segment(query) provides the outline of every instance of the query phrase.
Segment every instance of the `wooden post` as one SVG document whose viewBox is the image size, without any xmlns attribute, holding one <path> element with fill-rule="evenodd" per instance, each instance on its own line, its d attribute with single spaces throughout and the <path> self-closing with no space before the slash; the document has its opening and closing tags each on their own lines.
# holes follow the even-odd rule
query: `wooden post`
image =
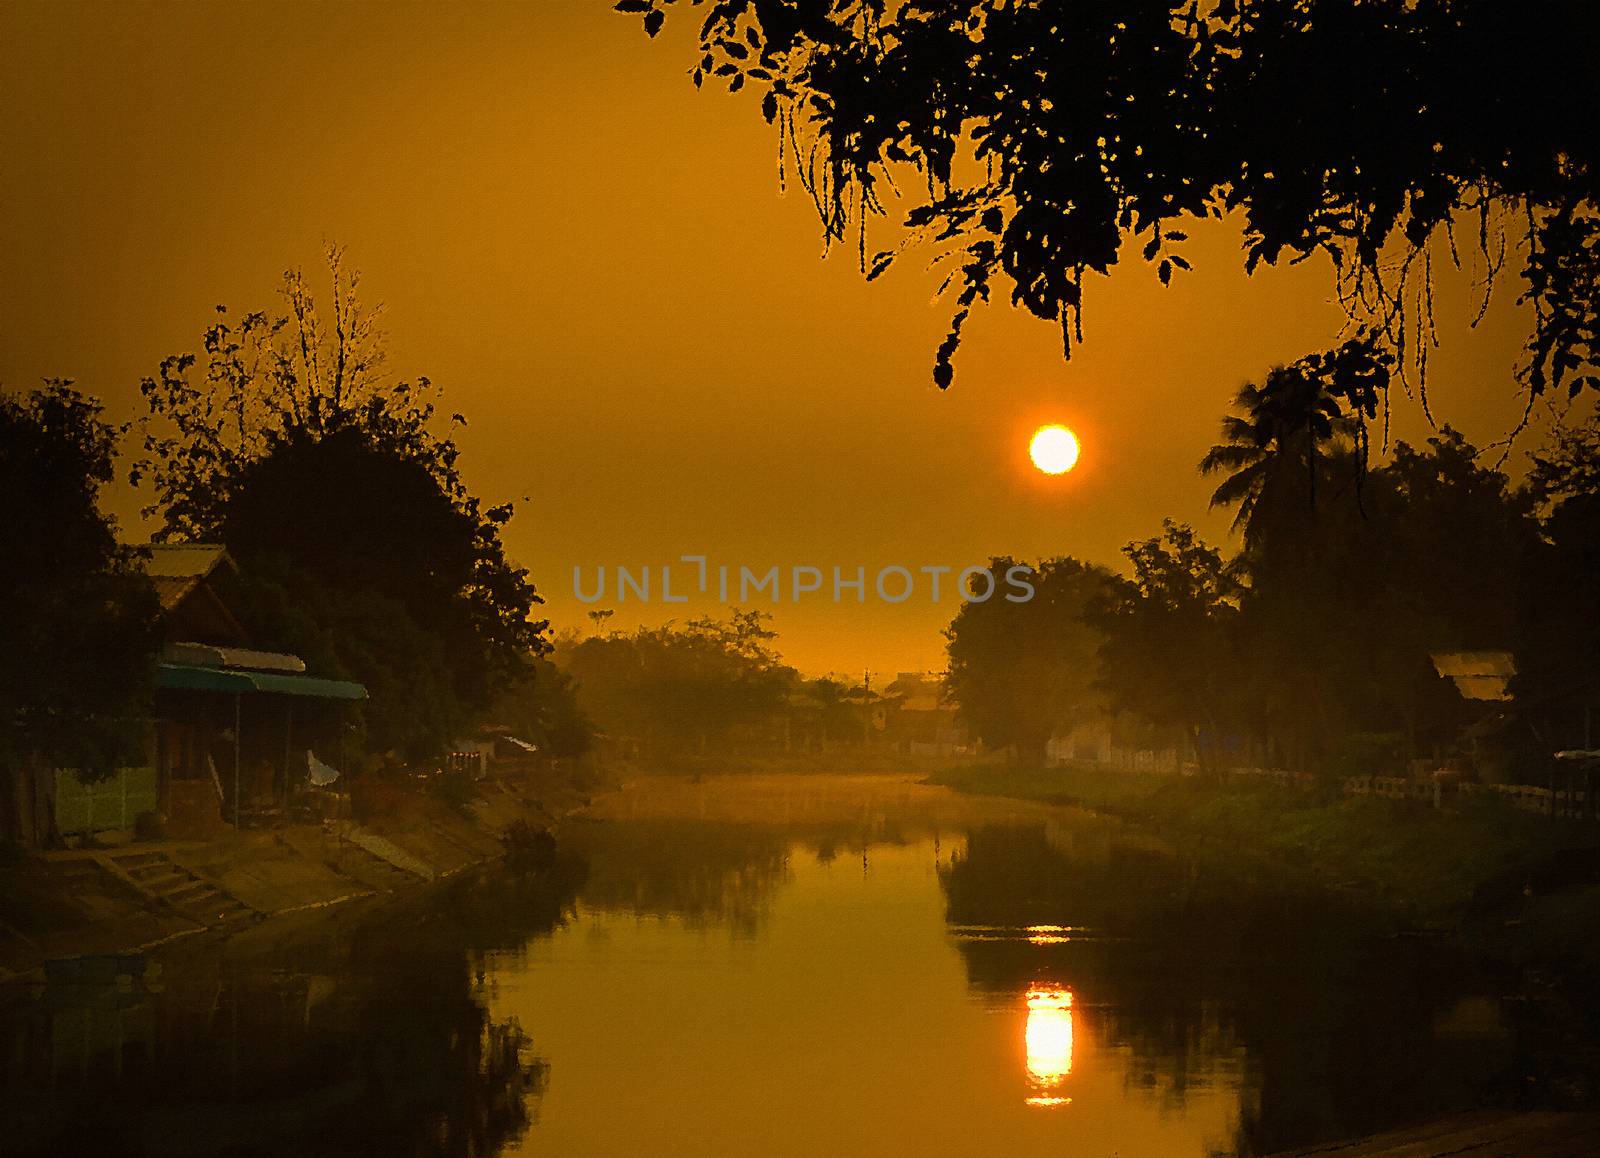
<svg viewBox="0 0 1600 1158">
<path fill-rule="evenodd" d="M 241 729 L 242 725 L 241 694 L 235 693 L 234 746 L 233 791 L 233 822 L 236 832 L 240 831 L 240 791 L 241 769 Z"/>
<path fill-rule="evenodd" d="M 290 793 L 292 720 L 293 699 L 285 696 L 285 722 L 284 757 L 281 806 L 287 809 Z"/>
</svg>

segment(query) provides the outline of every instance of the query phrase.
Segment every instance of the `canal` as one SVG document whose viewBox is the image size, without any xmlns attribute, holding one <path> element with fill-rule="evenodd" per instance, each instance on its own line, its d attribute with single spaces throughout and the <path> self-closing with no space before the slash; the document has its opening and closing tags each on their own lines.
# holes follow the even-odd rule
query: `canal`
<svg viewBox="0 0 1600 1158">
<path fill-rule="evenodd" d="M 1376 1130 L 1512 1095 L 1527 1066 L 1527 1046 L 1493 985 L 1451 939 L 1405 935 L 1357 901 L 1300 891 L 1228 850 L 1184 850 L 1085 812 L 958 796 L 905 777 L 754 776 L 638 781 L 569 828 L 559 864 L 535 875 L 498 872 L 448 882 L 426 897 L 285 926 L 272 921 L 223 948 L 169 954 L 139 976 L 12 993 L 0 1013 L 7 1153 L 739 1155 L 1253 1155 Z"/>
</svg>

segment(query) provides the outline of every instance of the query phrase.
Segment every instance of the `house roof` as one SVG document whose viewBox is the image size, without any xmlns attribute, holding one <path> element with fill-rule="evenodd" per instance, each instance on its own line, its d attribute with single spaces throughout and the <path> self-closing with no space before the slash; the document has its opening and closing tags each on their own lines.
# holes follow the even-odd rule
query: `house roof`
<svg viewBox="0 0 1600 1158">
<path fill-rule="evenodd" d="M 231 569 L 237 568 L 224 546 L 213 544 L 163 544 L 148 544 L 145 548 L 150 557 L 146 569 L 151 578 L 202 578 L 208 576 L 224 563 Z"/>
<path fill-rule="evenodd" d="M 303 675 L 264 671 L 228 670 L 162 662 L 156 665 L 156 686 L 166 689 L 240 694 L 258 692 L 325 699 L 362 700 L 368 698 L 364 685 L 350 681 L 323 679 Z"/>
<path fill-rule="evenodd" d="M 201 580 L 198 576 L 179 577 L 175 576 L 159 576 L 151 575 L 150 580 L 163 610 L 169 611 L 183 601 Z"/>
<path fill-rule="evenodd" d="M 223 669 L 234 668 L 284 672 L 293 674 L 306 672 L 305 663 L 300 657 L 291 654 L 232 647 L 223 647 L 184 641 L 166 643 L 160 657 L 162 662 Z"/>
<path fill-rule="evenodd" d="M 1512 699 L 1509 689 L 1509 681 L 1517 673 L 1512 653 L 1504 651 L 1432 653 L 1431 658 L 1439 676 L 1452 679 L 1463 698 L 1486 701 L 1508 701 Z"/>
<path fill-rule="evenodd" d="M 237 572 L 237 565 L 223 546 L 213 544 L 164 543 L 144 545 L 141 549 L 146 555 L 145 570 L 170 623 L 177 614 L 184 625 L 175 629 L 218 637 L 232 643 L 242 643 L 248 638 L 230 608 L 221 599 L 210 581 L 222 570 Z M 198 593 L 198 602 L 189 602 Z"/>
</svg>

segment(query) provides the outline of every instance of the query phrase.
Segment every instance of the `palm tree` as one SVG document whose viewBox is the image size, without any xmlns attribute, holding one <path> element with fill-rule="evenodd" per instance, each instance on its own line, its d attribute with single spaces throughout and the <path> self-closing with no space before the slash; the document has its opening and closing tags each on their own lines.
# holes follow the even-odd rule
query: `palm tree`
<svg viewBox="0 0 1600 1158">
<path fill-rule="evenodd" d="M 1234 397 L 1234 412 L 1222 421 L 1222 441 L 1210 449 L 1199 465 L 1203 474 L 1225 474 L 1211 497 L 1211 507 L 1236 507 L 1233 529 L 1243 531 L 1244 547 L 1240 561 L 1252 580 L 1247 645 L 1259 653 L 1256 695 L 1260 696 L 1266 742 L 1280 742 L 1291 766 L 1301 767 L 1328 727 L 1320 657 L 1325 647 L 1329 626 L 1316 611 L 1326 601 L 1323 585 L 1335 579 L 1323 566 L 1330 527 L 1313 522 L 1318 487 L 1336 461 L 1350 460 L 1355 478 L 1361 464 L 1348 451 L 1360 427 L 1326 385 L 1329 376 L 1304 362 L 1270 370 L 1263 385 L 1245 384 Z"/>
<path fill-rule="evenodd" d="M 1299 366 L 1273 368 L 1263 385 L 1244 384 L 1233 399 L 1236 412 L 1222 420 L 1222 441 L 1209 450 L 1199 465 L 1204 475 L 1227 472 L 1211 496 L 1211 508 L 1238 506 L 1232 528 L 1243 531 L 1246 549 L 1256 547 L 1266 532 L 1300 502 L 1314 508 L 1320 461 L 1328 459 L 1341 443 L 1355 434 L 1357 426 L 1320 379 Z"/>
</svg>

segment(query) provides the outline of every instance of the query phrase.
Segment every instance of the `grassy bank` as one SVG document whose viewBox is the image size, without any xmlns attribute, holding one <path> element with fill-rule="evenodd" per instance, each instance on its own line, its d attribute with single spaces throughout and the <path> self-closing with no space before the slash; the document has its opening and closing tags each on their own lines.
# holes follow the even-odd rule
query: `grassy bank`
<svg viewBox="0 0 1600 1158">
<path fill-rule="evenodd" d="M 835 744 L 826 750 L 814 749 L 749 752 L 711 748 L 704 752 L 683 752 L 611 760 L 607 769 L 623 777 L 657 774 L 678 776 L 768 774 L 892 774 L 943 775 L 970 764 L 970 757 L 935 757 L 915 755 L 888 748 Z"/>
<path fill-rule="evenodd" d="M 1145 825 L 1202 855 L 1242 855 L 1267 859 L 1282 872 L 1302 875 L 1325 886 L 1363 890 L 1435 918 L 1460 913 L 1476 902 L 1481 906 L 1513 904 L 1530 886 L 1537 891 L 1587 883 L 1595 844 L 1594 826 L 1559 823 L 1516 809 L 1497 799 L 1467 798 L 1443 812 L 1424 802 L 1324 795 L 1268 783 L 1237 781 L 1219 785 L 1190 777 L 1130 774 L 1088 765 L 1065 765 L 1048 768 L 977 765 L 937 772 L 928 779 L 960 791 L 1084 807 Z"/>
</svg>

